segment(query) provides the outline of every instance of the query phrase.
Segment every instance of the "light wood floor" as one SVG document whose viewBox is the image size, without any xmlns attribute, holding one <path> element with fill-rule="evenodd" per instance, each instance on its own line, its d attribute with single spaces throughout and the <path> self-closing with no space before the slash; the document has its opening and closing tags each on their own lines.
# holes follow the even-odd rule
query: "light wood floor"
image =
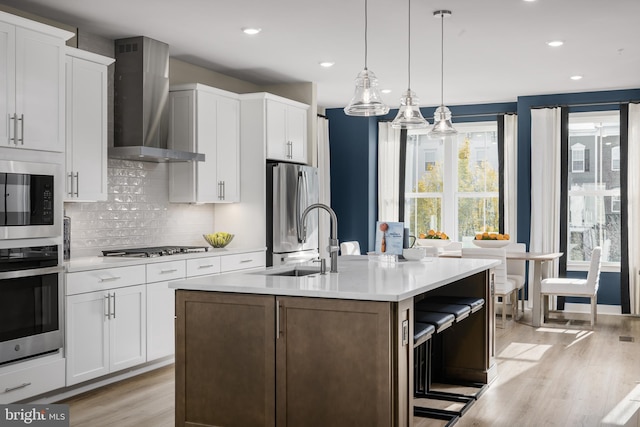
<svg viewBox="0 0 640 427">
<path fill-rule="evenodd" d="M 640 385 L 640 318 L 600 315 L 594 331 L 584 327 L 554 325 L 546 328 L 534 328 L 523 323 L 508 322 L 506 329 L 497 329 L 497 347 L 498 377 L 484 394 L 458 422 L 457 427 L 474 426 L 536 427 L 543 426 L 599 426 L 631 392 L 636 391 L 636 402 Z M 173 367 L 167 367 L 64 401 L 70 405 L 71 426 L 112 427 L 146 426 L 161 427 L 174 425 L 174 394 Z M 443 424 L 415 418 L 415 427 Z M 625 415 L 616 417 L 617 425 L 624 425 Z"/>
</svg>

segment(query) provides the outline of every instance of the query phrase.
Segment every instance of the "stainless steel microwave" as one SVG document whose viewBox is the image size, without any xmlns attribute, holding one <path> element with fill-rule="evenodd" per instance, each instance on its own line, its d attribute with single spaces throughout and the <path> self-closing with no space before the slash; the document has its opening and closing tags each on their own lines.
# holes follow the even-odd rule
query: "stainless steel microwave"
<svg viewBox="0 0 640 427">
<path fill-rule="evenodd" d="M 60 187 L 62 176 L 62 167 L 56 164 L 0 160 L 0 239 L 7 239 L 57 237 L 61 235 L 62 229 L 61 219 L 62 209 L 60 197 L 56 189 Z"/>
</svg>

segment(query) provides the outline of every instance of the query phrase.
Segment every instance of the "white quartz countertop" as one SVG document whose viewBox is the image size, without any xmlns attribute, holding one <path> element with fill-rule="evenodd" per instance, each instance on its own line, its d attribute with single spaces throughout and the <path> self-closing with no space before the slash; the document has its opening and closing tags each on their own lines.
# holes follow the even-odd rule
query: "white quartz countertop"
<svg viewBox="0 0 640 427">
<path fill-rule="evenodd" d="M 338 273 L 315 274 L 299 277 L 272 275 L 275 273 L 292 269 L 292 266 L 271 268 L 261 271 L 195 278 L 171 282 L 169 286 L 177 289 L 288 296 L 298 296 L 379 301 L 401 301 L 483 271 L 499 264 L 498 260 L 459 258 L 430 258 L 420 261 L 405 261 L 394 263 L 381 263 L 369 260 L 367 256 L 340 256 L 338 266 Z M 304 268 L 318 267 L 314 264 L 303 264 Z"/>
<path fill-rule="evenodd" d="M 256 248 L 210 248 L 205 252 L 197 252 L 154 257 L 134 257 L 126 256 L 122 257 L 118 256 L 105 257 L 101 256 L 73 258 L 64 262 L 66 272 L 75 272 L 138 265 L 199 258 L 240 254 L 245 253 L 265 251 L 266 247 L 258 247 Z"/>
</svg>

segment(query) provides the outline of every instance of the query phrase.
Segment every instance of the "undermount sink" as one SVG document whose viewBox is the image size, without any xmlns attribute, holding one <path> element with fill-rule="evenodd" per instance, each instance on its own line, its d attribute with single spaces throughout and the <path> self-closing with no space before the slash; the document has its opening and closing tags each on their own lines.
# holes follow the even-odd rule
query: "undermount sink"
<svg viewBox="0 0 640 427">
<path fill-rule="evenodd" d="M 278 276 L 299 277 L 311 275 L 320 273 L 320 268 L 291 268 L 293 269 L 270 271 L 265 271 L 261 273 L 265 275 Z"/>
</svg>

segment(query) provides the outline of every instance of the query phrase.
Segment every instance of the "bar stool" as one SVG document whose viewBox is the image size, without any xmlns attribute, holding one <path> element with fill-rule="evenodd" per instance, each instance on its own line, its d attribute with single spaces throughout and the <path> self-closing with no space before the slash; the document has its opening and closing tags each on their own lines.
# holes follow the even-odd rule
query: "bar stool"
<svg viewBox="0 0 640 427">
<path fill-rule="evenodd" d="M 460 416 L 467 411 L 470 406 L 475 400 L 465 396 L 456 396 L 451 394 L 431 393 L 430 388 L 431 383 L 433 359 L 434 355 L 432 351 L 433 347 L 434 334 L 437 336 L 456 323 L 456 312 L 460 321 L 469 316 L 470 307 L 466 305 L 454 305 L 448 309 L 454 312 L 422 311 L 428 304 L 417 304 L 414 313 L 414 331 L 422 331 L 424 324 L 431 325 L 434 329 L 429 338 L 418 341 L 414 332 L 414 398 L 419 399 L 414 406 L 414 416 L 446 420 L 448 426 L 455 424 Z M 423 406 L 430 401 L 445 401 L 459 404 L 457 410 Z M 434 304 L 434 308 L 445 310 L 442 306 L 447 306 L 447 304 Z"/>
</svg>

